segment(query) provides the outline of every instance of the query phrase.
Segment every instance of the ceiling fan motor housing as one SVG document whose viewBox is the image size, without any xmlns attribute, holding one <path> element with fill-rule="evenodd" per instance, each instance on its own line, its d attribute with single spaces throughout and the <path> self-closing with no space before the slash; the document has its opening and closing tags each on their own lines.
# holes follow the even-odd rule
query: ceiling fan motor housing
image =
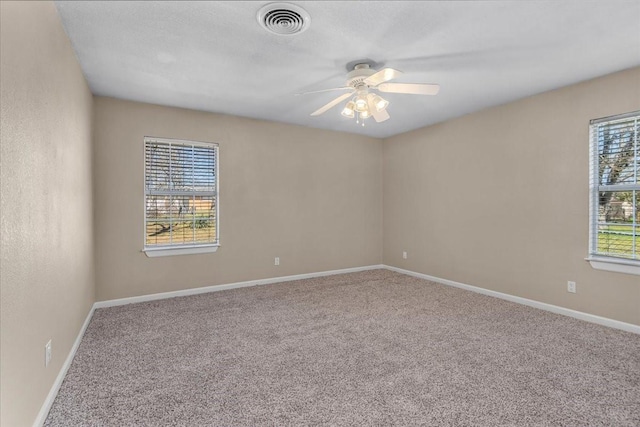
<svg viewBox="0 0 640 427">
<path fill-rule="evenodd" d="M 374 74 L 376 71 L 370 68 L 369 64 L 357 64 L 352 71 L 347 74 L 347 78 L 346 85 L 354 88 L 355 89 L 361 89 L 363 85 L 366 87 L 364 80 L 368 77 Z"/>
</svg>

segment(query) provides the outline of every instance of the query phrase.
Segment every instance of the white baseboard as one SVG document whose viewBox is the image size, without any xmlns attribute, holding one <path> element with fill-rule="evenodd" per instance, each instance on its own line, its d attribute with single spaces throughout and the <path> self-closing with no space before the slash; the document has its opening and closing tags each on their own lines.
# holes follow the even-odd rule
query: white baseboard
<svg viewBox="0 0 640 427">
<path fill-rule="evenodd" d="M 357 272 L 376 269 L 383 269 L 384 265 L 371 265 L 366 266 L 327 271 L 287 276 L 254 280 L 195 288 L 152 294 L 138 296 L 111 300 L 99 301 L 94 304 L 94 308 L 102 308 L 163 299 L 200 294 L 238 288 L 292 281 L 325 276 Z"/>
<path fill-rule="evenodd" d="M 95 308 L 95 303 L 91 308 L 70 350 L 68 355 L 61 368 L 38 414 L 33 424 L 33 427 L 41 427 L 44 423 L 56 397 L 69 368 L 74 358 L 81 341 L 93 315 Z"/>
<path fill-rule="evenodd" d="M 640 334 L 640 326 L 611 319 L 562 307 L 516 296 L 470 285 L 420 273 L 391 266 L 384 265 L 383 268 L 400 273 L 424 279 L 442 284 L 459 288 L 490 296 L 536 308 L 593 323 L 633 333 Z"/>
</svg>

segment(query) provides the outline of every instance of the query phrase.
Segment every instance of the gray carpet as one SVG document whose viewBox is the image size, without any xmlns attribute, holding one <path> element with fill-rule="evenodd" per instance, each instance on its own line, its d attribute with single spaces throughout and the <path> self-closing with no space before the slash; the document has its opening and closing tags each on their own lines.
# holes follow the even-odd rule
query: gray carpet
<svg viewBox="0 0 640 427">
<path fill-rule="evenodd" d="M 371 271 L 205 294 L 96 310 L 45 425 L 49 426 L 203 426 L 350 425 L 511 426 L 540 425 L 584 426 L 593 425 L 640 426 L 640 336 L 384 270 Z"/>
</svg>

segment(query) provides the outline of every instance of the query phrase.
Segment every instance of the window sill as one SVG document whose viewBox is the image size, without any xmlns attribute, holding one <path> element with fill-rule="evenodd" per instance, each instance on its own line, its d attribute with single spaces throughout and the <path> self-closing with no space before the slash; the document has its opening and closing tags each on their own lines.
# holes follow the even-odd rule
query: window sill
<svg viewBox="0 0 640 427">
<path fill-rule="evenodd" d="M 175 247 L 173 248 L 169 247 L 157 248 L 147 248 L 143 250 L 147 257 L 160 257 L 167 256 L 188 255 L 195 254 L 212 253 L 217 251 L 220 245 L 208 245 L 206 246 Z"/>
<path fill-rule="evenodd" d="M 620 259 L 616 258 L 608 257 L 591 256 L 585 259 L 590 263 L 591 267 L 595 269 L 634 275 L 640 275 L 640 261 Z"/>
</svg>

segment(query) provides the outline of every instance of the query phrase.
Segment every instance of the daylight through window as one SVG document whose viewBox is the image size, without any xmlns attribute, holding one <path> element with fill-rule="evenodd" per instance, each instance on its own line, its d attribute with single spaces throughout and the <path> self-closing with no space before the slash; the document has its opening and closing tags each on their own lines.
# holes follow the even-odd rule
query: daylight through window
<svg viewBox="0 0 640 427">
<path fill-rule="evenodd" d="M 145 250 L 218 246 L 218 144 L 154 138 L 145 138 Z"/>
<path fill-rule="evenodd" d="M 640 260 L 640 148 L 639 143 L 640 121 L 640 111 L 633 113 L 591 121 L 590 129 L 591 145 L 591 228 L 590 255 L 613 257 L 623 259 Z"/>
</svg>

